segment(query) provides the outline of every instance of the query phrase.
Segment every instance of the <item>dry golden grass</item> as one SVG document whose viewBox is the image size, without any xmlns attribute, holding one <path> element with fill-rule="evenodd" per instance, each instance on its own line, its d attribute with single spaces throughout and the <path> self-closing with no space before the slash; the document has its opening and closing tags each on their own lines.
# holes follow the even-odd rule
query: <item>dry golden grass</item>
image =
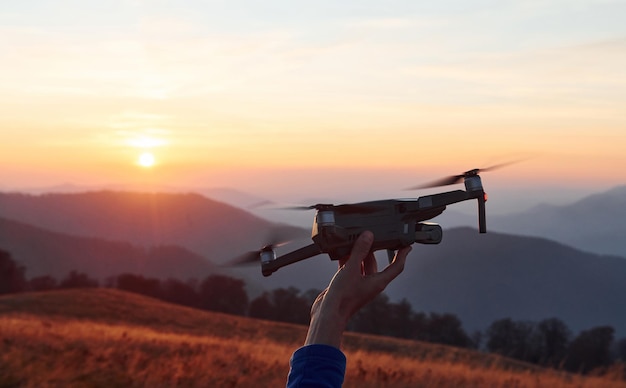
<svg viewBox="0 0 626 388">
<path fill-rule="evenodd" d="M 163 332 L 139 326 L 106 324 L 86 321 L 35 318 L 31 316 L 0 317 L 0 326 L 2 330 L 3 351 L 0 357 L 1 382 L 33 387 L 52 386 L 194 386 L 273 386 L 276 382 L 285 380 L 286 362 L 291 350 L 289 346 L 262 339 L 258 341 L 243 340 L 235 341 L 208 335 L 204 336 Z"/>
<path fill-rule="evenodd" d="M 193 310 L 114 290 L 82 290 L 18 295 L 0 298 L 0 387 L 20 386 L 29 387 L 65 386 L 82 387 L 139 386 L 268 387 L 285 386 L 290 354 L 303 342 L 306 327 L 275 323 Z M 550 371 L 498 357 L 465 350 L 401 340 L 351 334 L 346 336 L 345 345 L 348 362 L 345 387 L 626 387 L 626 383 L 606 377 L 585 377 Z"/>
</svg>

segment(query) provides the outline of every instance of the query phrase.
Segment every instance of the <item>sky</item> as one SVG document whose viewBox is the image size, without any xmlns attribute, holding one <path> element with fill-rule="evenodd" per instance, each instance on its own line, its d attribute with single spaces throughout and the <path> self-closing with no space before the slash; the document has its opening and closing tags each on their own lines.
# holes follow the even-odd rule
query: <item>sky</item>
<svg viewBox="0 0 626 388">
<path fill-rule="evenodd" d="M 403 188 L 470 169 L 514 161 L 520 162 L 484 176 L 485 186 L 522 204 L 564 201 L 626 183 L 626 0 L 488 1 L 261 1 L 170 1 L 166 0 L 54 1 L 22 0 L 0 4 L 0 190 L 13 190 L 69 184 L 92 187 L 119 184 L 179 188 L 227 187 L 288 202 L 313 198 L 362 199 L 384 195 L 400 196 Z"/>
</svg>

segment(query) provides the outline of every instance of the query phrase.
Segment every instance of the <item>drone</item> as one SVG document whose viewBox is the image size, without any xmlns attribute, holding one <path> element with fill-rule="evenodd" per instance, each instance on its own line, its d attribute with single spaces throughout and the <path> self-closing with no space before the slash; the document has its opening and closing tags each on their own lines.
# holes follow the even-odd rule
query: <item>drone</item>
<svg viewBox="0 0 626 388">
<path fill-rule="evenodd" d="M 486 233 L 486 216 L 485 203 L 487 199 L 479 173 L 495 169 L 503 165 L 498 165 L 487 168 L 471 170 L 423 185 L 407 188 L 412 190 L 451 185 L 463 182 L 466 190 L 457 190 L 408 199 L 390 199 L 338 205 L 328 204 L 320 204 L 290 208 L 296 210 L 316 210 L 313 222 L 311 237 L 311 244 L 277 257 L 274 249 L 285 244 L 276 241 L 264 246 L 259 250 L 249 252 L 230 261 L 229 265 L 239 265 L 260 262 L 263 276 L 267 277 L 282 267 L 307 259 L 323 253 L 328 254 L 331 260 L 339 260 L 348 256 L 355 241 L 361 233 L 368 230 L 374 233 L 372 251 L 387 250 L 389 262 L 393 260 L 396 251 L 413 243 L 428 244 L 438 244 L 442 241 L 443 233 L 441 226 L 427 221 L 441 214 L 449 205 L 468 200 L 477 200 L 479 233 Z"/>
</svg>

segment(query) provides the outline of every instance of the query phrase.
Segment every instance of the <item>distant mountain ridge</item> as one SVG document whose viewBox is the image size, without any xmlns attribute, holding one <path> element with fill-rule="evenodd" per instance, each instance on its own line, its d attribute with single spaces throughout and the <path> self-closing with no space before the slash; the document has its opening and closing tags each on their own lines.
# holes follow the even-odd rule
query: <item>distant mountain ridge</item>
<svg viewBox="0 0 626 388">
<path fill-rule="evenodd" d="M 554 205 L 542 204 L 523 212 L 505 215 L 490 215 L 487 203 L 487 222 L 488 230 L 519 235 L 548 238 L 585 251 L 626 257 L 626 185 L 617 187 L 602 193 L 594 194 L 568 205 Z M 443 227 L 461 226 L 476 226 L 476 217 L 456 212 L 452 210 L 448 210 L 432 221 L 441 223 Z"/>
<path fill-rule="evenodd" d="M 62 193 L 35 195 L 12 193 L 0 193 L 0 217 L 13 220 L 49 230 L 77 236 L 129 242 L 136 245 L 152 246 L 167 245 L 180 245 L 215 262 L 221 262 L 248 249 L 256 249 L 267 242 L 268 235 L 273 233 L 290 238 L 308 235 L 308 231 L 295 227 L 271 223 L 242 210 L 197 194 L 98 191 L 81 193 Z"/>
<path fill-rule="evenodd" d="M 592 195 L 566 206 L 543 206 L 537 207 L 525 213 L 504 217 L 495 217 L 493 221 L 494 227 L 501 231 L 518 234 L 546 237 L 583 250 L 605 254 L 612 254 L 626 257 L 626 202 L 626 186 L 621 186 L 606 192 Z"/>
<path fill-rule="evenodd" d="M 552 317 L 561 317 L 574 331 L 582 330 L 593 326 L 611 324 L 622 336 L 626 334 L 626 281 L 626 258 L 591 254 L 542 238 L 516 236 L 491 232 L 480 236 L 475 229 L 468 228 L 457 228 L 444 231 L 444 239 L 439 246 L 416 246 L 405 271 L 390 287 L 389 293 L 395 297 L 407 297 L 417 310 L 458 313 L 467 328 L 483 328 L 493 320 L 508 317 L 523 320 L 539 320 Z"/>
<path fill-rule="evenodd" d="M 59 280 L 67 276 L 70 271 L 79 271 L 101 280 L 124 273 L 134 273 L 149 277 L 165 278 L 174 278 L 184 280 L 191 278 L 202 278 L 218 271 L 217 266 L 206 259 L 179 246 L 156 246 L 148 248 L 135 246 L 125 241 L 112 241 L 91 237 L 78 237 L 51 231 L 10 220 L 0 218 L 0 248 L 10 252 L 14 260 L 25 267 L 27 278 L 49 275 Z"/>
</svg>

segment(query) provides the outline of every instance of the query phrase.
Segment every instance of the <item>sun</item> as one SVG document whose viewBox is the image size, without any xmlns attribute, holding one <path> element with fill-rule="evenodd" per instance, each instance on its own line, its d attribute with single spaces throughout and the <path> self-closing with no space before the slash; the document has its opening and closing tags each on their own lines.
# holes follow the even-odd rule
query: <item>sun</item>
<svg viewBox="0 0 626 388">
<path fill-rule="evenodd" d="M 153 154 L 149 152 L 143 152 L 139 157 L 137 161 L 138 165 L 145 168 L 149 168 L 154 166 L 156 162 L 156 160 Z"/>
</svg>

